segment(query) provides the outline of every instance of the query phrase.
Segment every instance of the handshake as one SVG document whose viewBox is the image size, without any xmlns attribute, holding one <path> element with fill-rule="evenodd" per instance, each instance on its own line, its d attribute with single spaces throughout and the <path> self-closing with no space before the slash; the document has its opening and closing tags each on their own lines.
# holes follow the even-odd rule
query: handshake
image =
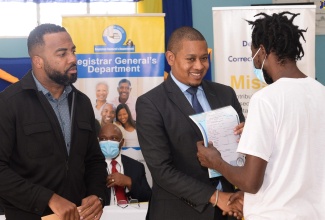
<svg viewBox="0 0 325 220">
<path fill-rule="evenodd" d="M 217 190 L 211 198 L 210 201 L 216 198 L 214 204 L 213 202 L 214 207 L 215 205 L 219 207 L 223 212 L 223 215 L 227 215 L 236 217 L 238 219 L 242 219 L 243 217 L 243 208 L 244 196 L 244 192 L 240 191 L 239 191 L 235 193 L 219 192 Z"/>
</svg>

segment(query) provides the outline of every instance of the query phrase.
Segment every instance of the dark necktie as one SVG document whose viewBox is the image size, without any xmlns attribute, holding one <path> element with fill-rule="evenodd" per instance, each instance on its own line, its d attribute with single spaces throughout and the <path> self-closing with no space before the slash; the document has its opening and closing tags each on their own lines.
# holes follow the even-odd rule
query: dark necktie
<svg viewBox="0 0 325 220">
<path fill-rule="evenodd" d="M 199 113 L 204 112 L 204 111 L 197 98 L 197 95 L 196 95 L 198 87 L 191 87 L 187 89 L 187 93 L 188 91 L 192 96 L 191 103 L 192 101 L 192 106 L 196 113 Z"/>
<path fill-rule="evenodd" d="M 127 201 L 126 195 L 125 194 L 124 187 L 119 186 L 115 186 L 114 189 L 115 189 L 115 193 L 117 201 L 117 202 L 121 200 L 123 200 Z M 116 160 L 112 160 L 111 162 L 112 166 L 112 173 L 114 173 L 118 172 L 116 168 L 117 161 Z"/>
</svg>

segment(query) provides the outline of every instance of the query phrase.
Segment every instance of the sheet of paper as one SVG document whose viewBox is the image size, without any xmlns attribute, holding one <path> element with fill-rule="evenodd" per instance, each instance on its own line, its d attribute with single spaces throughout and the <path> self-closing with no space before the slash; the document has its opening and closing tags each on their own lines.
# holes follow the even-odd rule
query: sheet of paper
<svg viewBox="0 0 325 220">
<path fill-rule="evenodd" d="M 233 130 L 239 123 L 239 118 L 237 113 L 232 106 L 225 107 L 194 115 L 191 115 L 190 118 L 196 123 L 200 130 L 202 134 L 204 141 L 204 145 L 208 147 L 208 141 L 212 141 L 214 146 L 219 150 L 223 159 L 230 164 L 234 166 L 242 166 L 244 163 L 244 155 L 240 154 L 236 152 L 238 144 L 237 141 L 239 139 L 239 135 L 234 134 Z M 222 175 L 213 169 L 209 169 L 209 174 L 210 178 L 217 177 Z"/>
</svg>

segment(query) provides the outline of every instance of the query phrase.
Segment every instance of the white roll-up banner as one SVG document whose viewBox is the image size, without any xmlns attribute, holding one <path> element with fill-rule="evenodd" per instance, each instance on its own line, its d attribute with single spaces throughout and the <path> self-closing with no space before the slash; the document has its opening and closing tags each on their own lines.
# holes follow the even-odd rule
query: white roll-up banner
<svg viewBox="0 0 325 220">
<path fill-rule="evenodd" d="M 254 21 L 259 17 L 253 17 L 259 13 L 263 12 L 269 15 L 286 11 L 293 13 L 301 13 L 294 20 L 294 24 L 299 26 L 299 29 L 308 29 L 304 34 L 306 42 L 301 39 L 301 41 L 305 54 L 301 60 L 297 61 L 297 65 L 303 73 L 311 77 L 315 78 L 315 15 L 316 5 L 287 5 L 275 6 L 255 6 L 233 7 L 212 7 L 213 17 L 214 52 L 215 72 L 214 78 L 217 82 L 231 86 L 235 91 L 243 109 L 243 114 L 247 117 L 249 101 L 254 92 L 268 85 L 259 81 L 255 76 L 253 72 L 253 65 L 251 49 L 251 39 L 252 27 L 246 20 Z"/>
</svg>

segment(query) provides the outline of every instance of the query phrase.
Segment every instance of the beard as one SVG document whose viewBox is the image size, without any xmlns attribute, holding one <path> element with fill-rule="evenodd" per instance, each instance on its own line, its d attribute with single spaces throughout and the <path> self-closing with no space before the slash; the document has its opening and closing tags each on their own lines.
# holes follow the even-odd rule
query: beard
<svg viewBox="0 0 325 220">
<path fill-rule="evenodd" d="M 76 82 L 77 78 L 77 73 L 69 76 L 68 71 L 72 68 L 77 66 L 74 64 L 66 70 L 63 74 L 60 72 L 55 70 L 48 66 L 44 66 L 46 67 L 44 69 L 50 79 L 56 83 L 60 85 L 66 86 L 71 84 L 75 82 Z"/>
<path fill-rule="evenodd" d="M 273 80 L 267 72 L 267 71 L 263 69 L 262 72 L 263 70 L 263 75 L 266 83 L 269 85 L 273 83 L 274 81 Z"/>
</svg>

